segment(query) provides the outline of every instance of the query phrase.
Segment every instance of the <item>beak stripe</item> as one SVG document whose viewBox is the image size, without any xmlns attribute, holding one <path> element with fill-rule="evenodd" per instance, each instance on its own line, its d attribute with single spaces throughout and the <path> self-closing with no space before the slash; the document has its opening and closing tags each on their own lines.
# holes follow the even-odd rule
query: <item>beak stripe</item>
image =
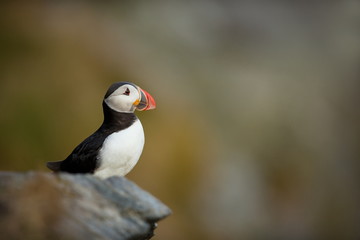
<svg viewBox="0 0 360 240">
<path fill-rule="evenodd" d="M 141 99 L 138 105 L 137 106 L 137 110 L 142 111 L 148 110 L 156 108 L 156 104 L 154 99 L 153 98 L 149 93 L 144 90 L 140 88 Z"/>
</svg>

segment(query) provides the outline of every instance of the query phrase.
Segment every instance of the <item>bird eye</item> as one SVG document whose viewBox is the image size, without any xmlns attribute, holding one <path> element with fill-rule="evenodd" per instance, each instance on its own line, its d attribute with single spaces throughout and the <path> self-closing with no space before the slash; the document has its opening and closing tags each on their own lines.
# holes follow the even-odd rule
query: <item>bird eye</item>
<svg viewBox="0 0 360 240">
<path fill-rule="evenodd" d="M 128 95 L 130 95 L 130 91 L 128 87 L 124 93 L 124 95 L 130 96 Z"/>
</svg>

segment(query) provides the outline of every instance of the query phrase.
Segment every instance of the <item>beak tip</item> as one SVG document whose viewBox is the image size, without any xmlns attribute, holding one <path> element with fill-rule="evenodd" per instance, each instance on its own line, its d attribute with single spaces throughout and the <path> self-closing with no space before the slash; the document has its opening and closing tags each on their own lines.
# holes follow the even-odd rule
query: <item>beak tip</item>
<svg viewBox="0 0 360 240">
<path fill-rule="evenodd" d="M 151 95 L 148 95 L 149 99 L 148 97 L 148 105 L 146 109 L 148 110 L 155 109 L 156 107 L 156 103 L 155 101 Z"/>
<path fill-rule="evenodd" d="M 144 111 L 154 109 L 156 108 L 156 103 L 154 99 L 149 93 L 142 89 L 141 90 L 142 93 L 145 97 L 145 99 L 141 99 L 141 103 L 144 103 L 145 105 L 145 107 L 141 109 L 139 109 L 137 110 Z"/>
</svg>

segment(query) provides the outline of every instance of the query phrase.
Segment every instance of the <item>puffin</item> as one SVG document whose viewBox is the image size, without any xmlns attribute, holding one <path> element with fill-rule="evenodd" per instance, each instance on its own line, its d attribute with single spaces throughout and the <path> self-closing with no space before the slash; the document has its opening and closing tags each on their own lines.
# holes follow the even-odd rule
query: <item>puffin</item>
<svg viewBox="0 0 360 240">
<path fill-rule="evenodd" d="M 55 173 L 62 172 L 86 174 L 93 174 L 98 177 L 103 179 L 114 176 L 124 176 L 131 171 L 138 161 L 142 153 L 145 141 L 144 132 L 141 122 L 135 114 L 135 110 L 142 111 L 150 110 L 156 108 L 156 104 L 154 98 L 147 92 L 133 83 L 127 82 L 116 82 L 110 86 L 105 95 L 102 103 L 104 119 L 102 124 L 97 130 L 78 145 L 65 160 L 53 162 L 47 162 L 47 167 Z"/>
</svg>

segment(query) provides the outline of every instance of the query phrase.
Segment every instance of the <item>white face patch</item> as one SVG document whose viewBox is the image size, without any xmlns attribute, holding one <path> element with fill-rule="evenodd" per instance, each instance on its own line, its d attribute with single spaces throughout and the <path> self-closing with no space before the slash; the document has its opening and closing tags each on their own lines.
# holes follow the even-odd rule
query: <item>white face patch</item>
<svg viewBox="0 0 360 240">
<path fill-rule="evenodd" d="M 105 103 L 112 109 L 118 112 L 134 112 L 135 110 L 134 102 L 138 100 L 140 100 L 140 94 L 138 89 L 132 85 L 128 84 L 125 84 L 120 87 L 115 91 L 108 97 L 105 99 Z"/>
</svg>

